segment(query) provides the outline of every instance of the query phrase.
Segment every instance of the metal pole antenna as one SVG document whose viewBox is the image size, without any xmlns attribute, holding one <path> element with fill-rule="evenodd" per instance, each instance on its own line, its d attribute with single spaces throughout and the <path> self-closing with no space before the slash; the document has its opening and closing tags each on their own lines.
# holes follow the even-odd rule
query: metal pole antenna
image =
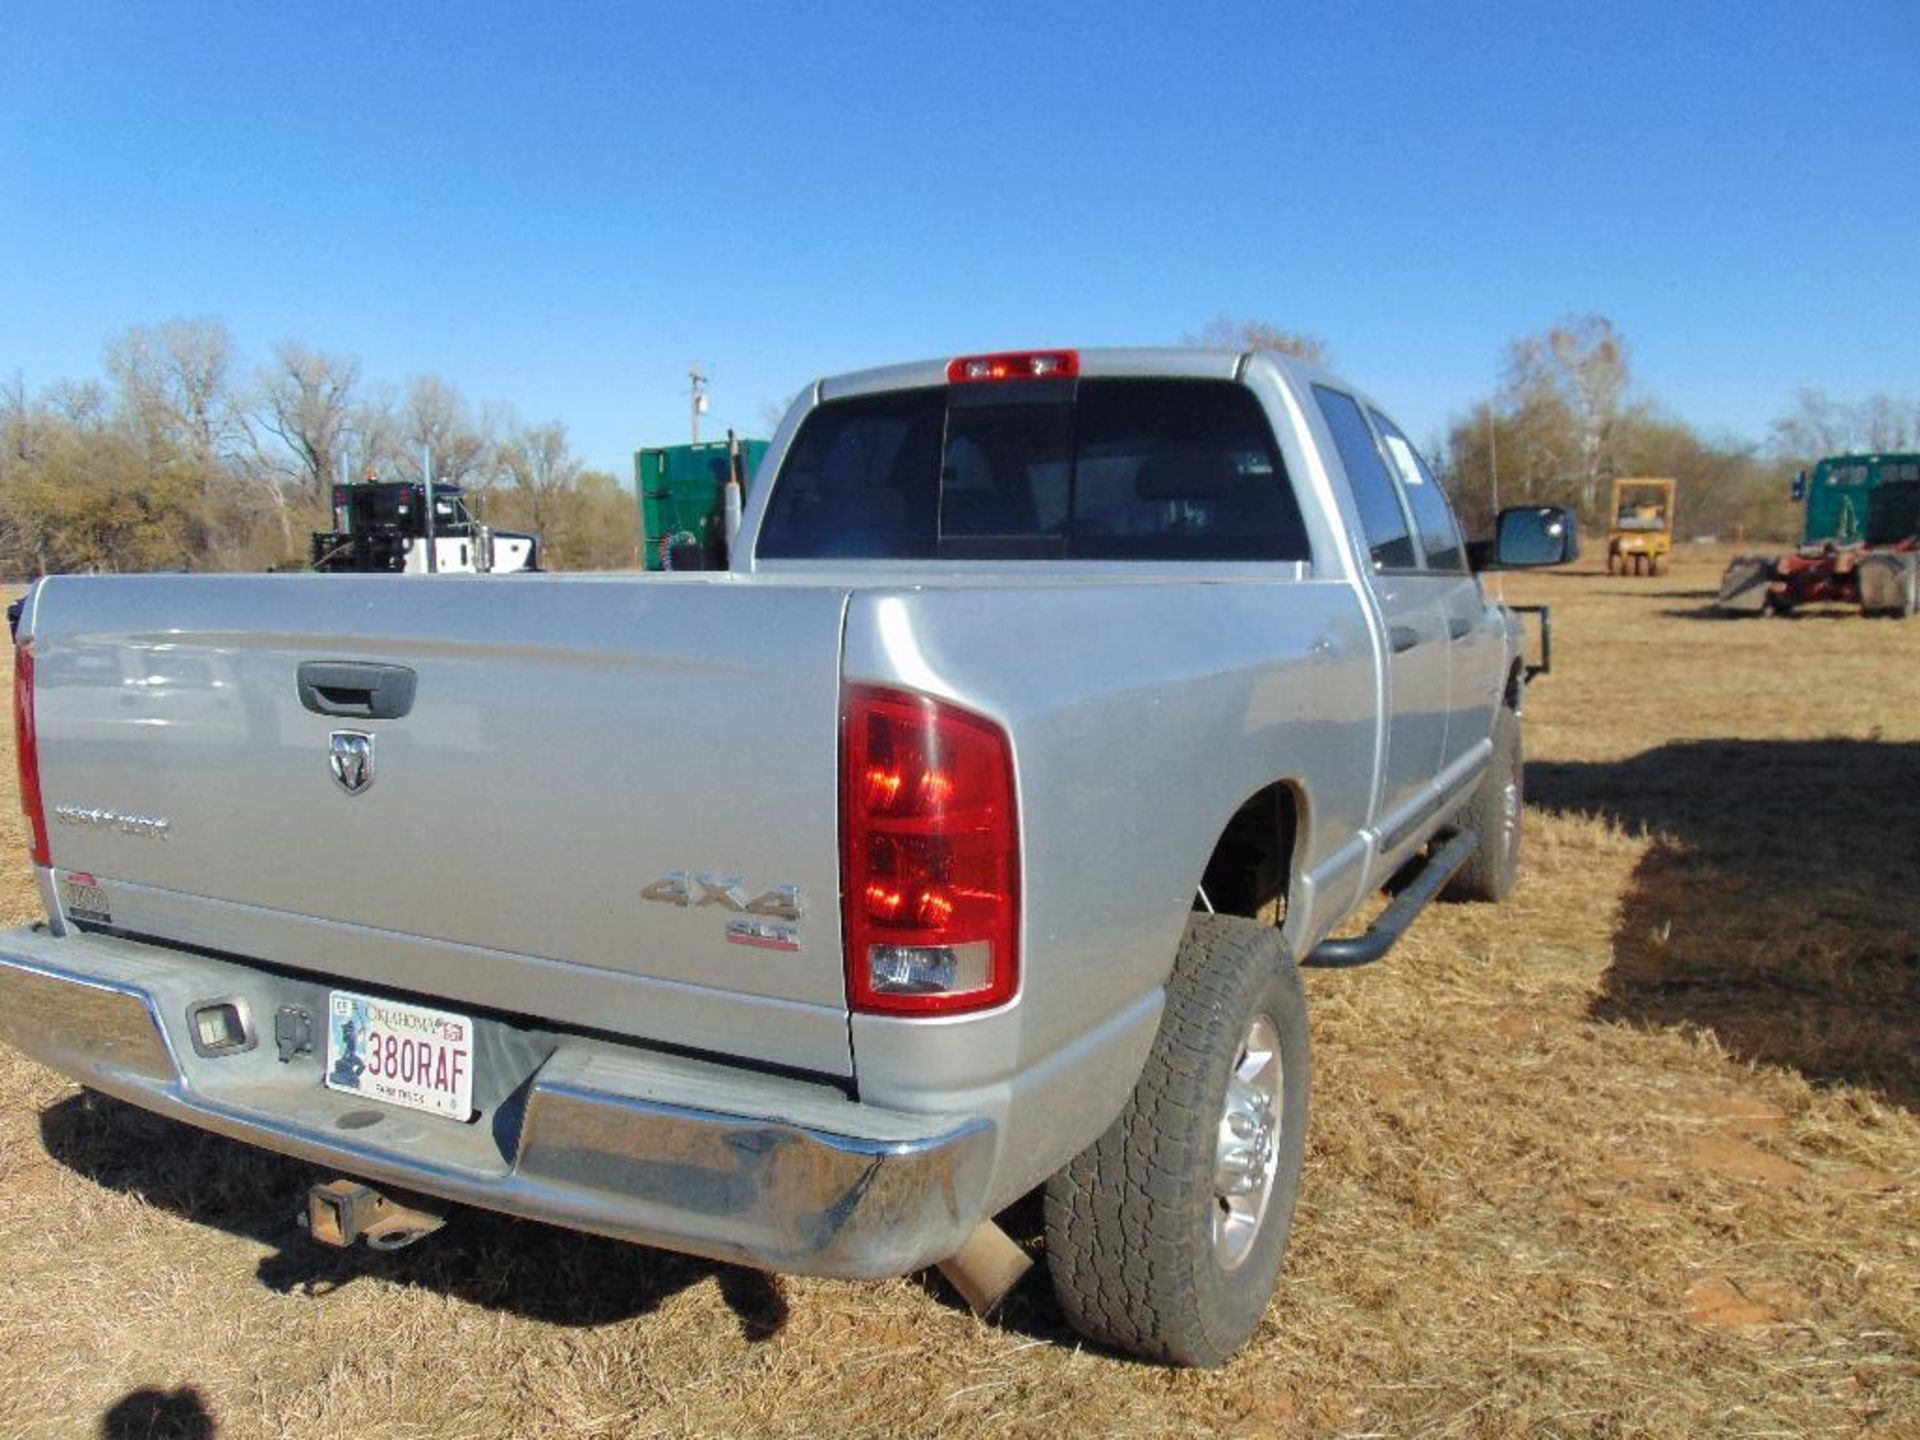
<svg viewBox="0 0 1920 1440">
<path fill-rule="evenodd" d="M 430 574 L 437 574 L 437 541 L 436 537 L 434 487 L 430 445 L 422 444 L 425 514 L 426 570 Z"/>
<path fill-rule="evenodd" d="M 693 442 L 697 444 L 700 439 L 700 416 L 706 408 L 706 389 L 709 379 L 700 369 L 698 362 L 694 362 L 689 368 L 690 390 L 691 434 Z"/>
<path fill-rule="evenodd" d="M 1490 492 L 1493 509 L 1497 515 L 1499 508 L 1499 482 L 1497 456 L 1497 429 L 1491 407 L 1487 413 L 1487 433 L 1489 453 L 1490 479 Z"/>
</svg>

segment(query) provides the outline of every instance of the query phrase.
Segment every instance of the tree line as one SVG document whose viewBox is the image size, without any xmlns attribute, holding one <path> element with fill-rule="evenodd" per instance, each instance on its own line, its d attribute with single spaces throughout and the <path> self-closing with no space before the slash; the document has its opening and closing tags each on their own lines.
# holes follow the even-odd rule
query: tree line
<svg viewBox="0 0 1920 1440">
<path fill-rule="evenodd" d="M 1797 532 L 1786 479 L 1796 460 L 1778 449 L 1743 441 L 1712 440 L 1633 390 L 1627 341 L 1609 319 L 1590 315 L 1566 318 L 1540 334 L 1512 340 L 1505 351 L 1502 384 L 1451 424 L 1439 464 L 1470 531 L 1483 533 L 1501 505 L 1534 502 L 1570 505 L 1590 532 L 1606 531 L 1612 480 L 1624 476 L 1672 477 L 1678 481 L 1677 520 L 1681 535 L 1785 540 Z"/>
<path fill-rule="evenodd" d="M 331 528 L 330 486 L 343 476 L 417 480 L 430 453 L 436 482 L 461 484 L 486 523 L 539 533 L 552 568 L 620 568 L 639 564 L 637 500 L 625 479 L 584 466 L 559 419 L 527 424 L 506 403 L 473 404 L 444 378 L 423 374 L 398 386 L 364 376 L 359 360 L 289 340 L 250 366 L 218 320 L 178 319 L 130 329 L 106 345 L 103 380 L 60 380 L 32 394 L 20 374 L 0 383 L 0 579 L 59 572 L 286 568 L 305 565 L 309 532 Z M 1506 345 L 1500 383 L 1431 442 L 1432 458 L 1471 533 L 1484 533 L 1499 506 L 1531 502 L 1573 505 L 1590 531 L 1604 531 L 1611 480 L 1627 475 L 1677 478 L 1681 535 L 1783 541 L 1798 535 L 1798 514 L 1787 498 L 1790 475 L 1827 453 L 1920 449 L 1920 403 L 1882 393 L 1852 403 L 1803 389 L 1761 442 L 1707 437 L 1634 388 L 1627 340 L 1605 316 L 1572 316 Z M 1219 318 L 1187 341 L 1223 349 L 1265 348 L 1326 364 L 1330 348 L 1322 338 L 1262 322 Z"/>
<path fill-rule="evenodd" d="M 1799 512 L 1789 499 L 1791 476 L 1827 454 L 1920 450 L 1920 401 L 1881 393 L 1850 403 L 1804 388 L 1763 440 L 1709 438 L 1634 388 L 1627 340 L 1608 317 L 1590 314 L 1563 318 L 1539 334 L 1515 338 L 1504 349 L 1500 384 L 1429 443 L 1432 459 L 1471 534 L 1488 534 L 1494 512 L 1505 504 L 1546 503 L 1573 506 L 1589 532 L 1605 532 L 1612 480 L 1626 476 L 1672 477 L 1679 481 L 1677 509 L 1680 535 L 1782 541 L 1799 537 Z M 1330 349 L 1323 339 L 1259 321 L 1236 321 L 1222 317 L 1188 340 L 1213 348 L 1272 348 L 1326 365 Z"/>
<path fill-rule="evenodd" d="M 436 483 L 461 485 L 486 523 L 540 533 L 547 565 L 557 568 L 606 568 L 638 564 L 638 511 L 630 486 L 609 473 L 588 469 L 572 449 L 563 421 L 525 422 L 506 404 L 473 405 L 454 385 L 435 375 L 416 376 L 399 386 L 366 378 L 358 360 L 291 341 L 278 345 L 264 364 L 247 365 L 222 322 L 179 319 L 130 329 L 106 345 L 103 380 L 60 380 L 33 394 L 18 373 L 0 384 L 0 578 L 80 571 L 273 569 L 305 565 L 310 531 L 332 529 L 331 486 L 342 478 L 420 479 L 428 455 Z"/>
</svg>

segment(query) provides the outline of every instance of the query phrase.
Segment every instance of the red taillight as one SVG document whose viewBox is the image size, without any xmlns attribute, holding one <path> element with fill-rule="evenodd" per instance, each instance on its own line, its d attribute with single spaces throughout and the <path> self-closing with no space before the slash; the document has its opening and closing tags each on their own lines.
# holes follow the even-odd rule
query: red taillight
<svg viewBox="0 0 1920 1440">
<path fill-rule="evenodd" d="M 975 383 L 1027 379 L 1066 379 L 1078 376 L 1079 361 L 1078 352 L 1071 350 L 1012 352 L 957 358 L 950 362 L 947 372 L 948 383 Z"/>
<path fill-rule="evenodd" d="M 946 1014 L 990 1008 L 1011 998 L 1018 986 L 1019 854 L 1011 746 L 1004 731 L 984 718 L 925 696 L 876 687 L 849 686 L 843 708 L 843 876 L 849 1004 L 856 1011 L 913 1015 Z"/>
<path fill-rule="evenodd" d="M 31 640 L 16 646 L 13 700 L 14 722 L 21 802 L 31 829 L 31 857 L 38 866 L 50 864 L 47 830 L 40 788 L 33 690 L 34 674 Z"/>
</svg>

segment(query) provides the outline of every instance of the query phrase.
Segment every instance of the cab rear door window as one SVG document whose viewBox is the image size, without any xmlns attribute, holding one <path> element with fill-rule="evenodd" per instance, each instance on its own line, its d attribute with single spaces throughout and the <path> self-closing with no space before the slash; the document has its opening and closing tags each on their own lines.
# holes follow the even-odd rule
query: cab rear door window
<svg viewBox="0 0 1920 1440">
<path fill-rule="evenodd" d="M 1405 570 L 1421 568 L 1406 510 L 1400 504 L 1393 477 L 1358 402 L 1345 392 L 1317 384 L 1312 388 L 1319 408 L 1333 438 L 1352 491 L 1375 570 Z"/>
</svg>

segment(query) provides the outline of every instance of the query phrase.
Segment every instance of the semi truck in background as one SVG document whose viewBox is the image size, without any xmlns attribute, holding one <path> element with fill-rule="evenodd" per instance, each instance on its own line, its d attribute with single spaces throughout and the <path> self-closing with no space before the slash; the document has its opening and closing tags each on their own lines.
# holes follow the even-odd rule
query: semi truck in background
<svg viewBox="0 0 1920 1440">
<path fill-rule="evenodd" d="M 409 481 L 383 482 L 370 474 L 366 482 L 335 484 L 332 493 L 334 529 L 311 534 L 311 569 L 342 573 L 476 574 L 536 571 L 540 568 L 538 537 L 529 533 L 492 530 L 473 517 L 460 486 Z"/>
<path fill-rule="evenodd" d="M 1806 507 L 1802 544 L 1785 555 L 1741 555 L 1725 569 L 1715 607 L 1728 614 L 1785 614 L 1804 604 L 1829 603 L 1857 606 L 1862 614 L 1911 618 L 1920 607 L 1920 454 L 1846 454 L 1821 459 L 1811 472 L 1801 471 L 1793 484 L 1793 499 Z"/>
</svg>

